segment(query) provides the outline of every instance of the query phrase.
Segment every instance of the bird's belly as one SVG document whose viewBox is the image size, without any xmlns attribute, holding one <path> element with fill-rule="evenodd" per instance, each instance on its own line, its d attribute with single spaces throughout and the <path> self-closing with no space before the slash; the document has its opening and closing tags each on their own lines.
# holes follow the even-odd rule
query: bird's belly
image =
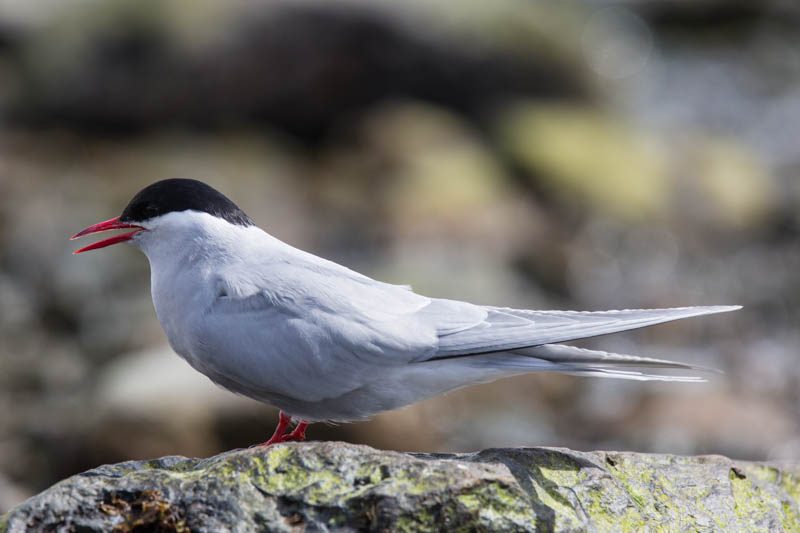
<svg viewBox="0 0 800 533">
<path fill-rule="evenodd" d="M 320 351 L 321 342 L 315 335 L 313 328 L 301 327 L 293 323 L 291 317 L 262 310 L 256 323 L 248 313 L 226 313 L 220 312 L 196 313 L 170 332 L 165 326 L 172 348 L 195 368 L 216 383 L 234 392 L 281 407 L 295 399 L 311 402 L 338 395 L 358 387 L 360 383 L 351 384 L 353 374 L 337 367 L 336 359 L 327 351 Z M 343 376 L 347 383 L 337 381 L 336 375 Z"/>
<path fill-rule="evenodd" d="M 410 402 L 380 391 L 376 391 L 366 386 L 336 397 L 315 401 L 311 401 L 292 396 L 273 395 L 260 400 L 274 406 L 293 417 L 310 422 L 347 422 L 365 420 L 381 412 L 407 406 Z"/>
<path fill-rule="evenodd" d="M 230 369 L 221 368 L 217 361 L 211 361 L 204 355 L 198 356 L 191 352 L 180 353 L 175 351 L 195 369 L 205 375 L 214 383 L 230 391 L 276 407 L 293 416 L 308 421 L 327 421 L 344 422 L 366 419 L 380 412 L 405 406 L 408 402 L 393 398 L 388 394 L 377 392 L 368 386 L 361 387 L 337 396 L 319 399 L 320 389 L 320 382 L 313 378 L 305 380 L 301 379 L 280 383 L 271 383 L 271 380 L 255 379 L 251 376 L 245 378 L 241 374 Z"/>
</svg>

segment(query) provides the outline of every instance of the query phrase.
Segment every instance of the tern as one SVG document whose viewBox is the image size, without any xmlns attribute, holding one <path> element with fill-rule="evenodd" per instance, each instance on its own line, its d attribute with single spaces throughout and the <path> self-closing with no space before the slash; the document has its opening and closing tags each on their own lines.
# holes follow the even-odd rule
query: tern
<svg viewBox="0 0 800 533">
<path fill-rule="evenodd" d="M 280 410 L 278 427 L 265 445 L 303 439 L 311 422 L 362 420 L 383 411 L 400 408 L 465 386 L 531 372 L 544 371 L 622 379 L 688 382 L 705 381 L 701 377 L 664 374 L 662 369 L 708 370 L 680 362 L 579 348 L 560 343 L 649 326 L 678 319 L 736 310 L 741 306 L 711 306 L 658 309 L 631 309 L 593 312 L 528 310 L 480 305 L 419 295 L 407 286 L 384 283 L 288 245 L 260 229 L 236 204 L 206 183 L 189 179 L 167 179 L 147 186 L 134 196 L 119 216 L 90 226 L 71 238 L 112 230 L 131 229 L 80 249 L 75 254 L 127 241 L 145 254 L 151 267 L 151 291 L 155 312 L 173 350 L 213 382 L 229 390 L 275 406 Z"/>
</svg>

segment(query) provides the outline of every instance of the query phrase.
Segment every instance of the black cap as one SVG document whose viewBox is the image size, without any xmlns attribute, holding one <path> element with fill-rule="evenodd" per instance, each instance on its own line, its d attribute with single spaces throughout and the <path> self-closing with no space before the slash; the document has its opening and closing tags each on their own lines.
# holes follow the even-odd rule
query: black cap
<svg viewBox="0 0 800 533">
<path fill-rule="evenodd" d="M 172 212 L 179 212 L 189 210 L 204 212 L 223 219 L 233 224 L 244 226 L 254 225 L 253 221 L 235 204 L 224 195 L 208 185 L 200 181 L 191 179 L 166 179 L 149 185 L 136 194 L 123 211 L 119 218 L 123 222 L 140 222 Z"/>
</svg>

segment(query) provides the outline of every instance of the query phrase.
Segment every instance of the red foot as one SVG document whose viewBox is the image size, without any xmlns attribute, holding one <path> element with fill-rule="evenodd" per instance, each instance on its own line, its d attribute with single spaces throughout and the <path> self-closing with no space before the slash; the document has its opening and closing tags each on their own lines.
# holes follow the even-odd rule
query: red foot
<svg viewBox="0 0 800 533">
<path fill-rule="evenodd" d="M 301 441 L 305 439 L 305 434 L 308 424 L 307 422 L 299 422 L 295 429 L 287 434 L 286 431 L 291 423 L 292 418 L 281 411 L 279 417 L 279 422 L 271 438 L 258 446 L 268 446 L 272 444 L 290 441 Z"/>
<path fill-rule="evenodd" d="M 293 431 L 286 435 L 284 435 L 284 441 L 301 441 L 305 440 L 305 433 L 308 426 L 308 422 L 300 422 Z"/>
</svg>

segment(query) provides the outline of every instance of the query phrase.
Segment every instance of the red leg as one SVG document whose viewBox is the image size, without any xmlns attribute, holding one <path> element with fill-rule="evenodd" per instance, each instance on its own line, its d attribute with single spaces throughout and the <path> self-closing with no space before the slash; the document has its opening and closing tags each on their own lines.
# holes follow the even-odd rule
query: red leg
<svg viewBox="0 0 800 533">
<path fill-rule="evenodd" d="M 305 438 L 305 433 L 307 428 L 309 424 L 306 422 L 300 422 L 293 431 L 283 436 L 284 441 L 288 441 L 292 440 L 297 441 L 303 441 Z"/>
<path fill-rule="evenodd" d="M 287 415 L 281 411 L 279 417 L 279 422 L 271 438 L 267 441 L 258 446 L 268 446 L 272 444 L 283 442 L 285 441 L 285 432 L 291 423 L 291 417 Z"/>
</svg>

